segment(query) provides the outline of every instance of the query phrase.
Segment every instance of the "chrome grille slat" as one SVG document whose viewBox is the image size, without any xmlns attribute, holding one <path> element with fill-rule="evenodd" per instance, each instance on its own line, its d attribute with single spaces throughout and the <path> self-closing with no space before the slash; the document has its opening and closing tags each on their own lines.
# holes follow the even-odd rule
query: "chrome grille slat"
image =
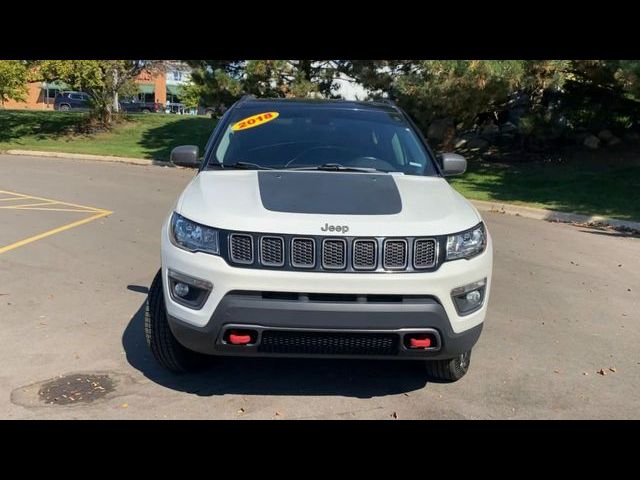
<svg viewBox="0 0 640 480">
<path fill-rule="evenodd" d="M 253 240 L 252 236 L 244 234 L 234 234 L 236 233 L 230 235 L 230 243 L 229 250 L 231 259 L 234 263 L 245 264 L 250 264 L 254 262 L 253 245 Z"/>
<path fill-rule="evenodd" d="M 413 260 L 414 268 L 419 269 L 431 268 L 435 266 L 437 259 L 437 243 L 435 239 L 414 239 Z"/>
<path fill-rule="evenodd" d="M 384 242 L 383 265 L 385 269 L 394 270 L 404 270 L 407 266 L 408 247 L 406 239 L 386 239 Z"/>
<path fill-rule="evenodd" d="M 262 265 L 269 266 L 284 266 L 284 240 L 282 237 L 274 236 L 262 236 L 260 240 L 260 260 Z"/>
<path fill-rule="evenodd" d="M 300 268 L 314 268 L 316 263 L 315 258 L 315 240 L 311 238 L 293 238 L 291 242 L 291 263 L 293 267 Z"/>
<path fill-rule="evenodd" d="M 377 242 L 373 239 L 357 239 L 353 241 L 353 252 L 352 265 L 354 269 L 361 270 L 375 270 L 377 266 Z"/>
<path fill-rule="evenodd" d="M 322 266 L 326 269 L 335 270 L 344 269 L 346 266 L 346 256 L 347 244 L 346 239 L 332 238 L 330 239 L 324 239 L 322 245 Z"/>
</svg>

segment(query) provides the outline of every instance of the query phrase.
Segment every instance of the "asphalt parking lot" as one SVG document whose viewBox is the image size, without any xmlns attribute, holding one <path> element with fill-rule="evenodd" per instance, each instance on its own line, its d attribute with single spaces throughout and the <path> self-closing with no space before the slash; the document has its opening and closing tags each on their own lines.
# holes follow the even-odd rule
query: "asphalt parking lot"
<svg viewBox="0 0 640 480">
<path fill-rule="evenodd" d="M 579 418 L 640 418 L 640 238 L 621 234 L 492 213 L 483 214 L 494 239 L 495 258 L 493 288 L 486 327 L 473 353 L 470 373 L 456 384 L 426 383 L 419 365 L 403 362 L 223 358 L 204 373 L 176 377 L 156 365 L 144 341 L 142 322 L 146 290 L 159 266 L 159 232 L 163 219 L 194 172 L 186 170 L 84 161 L 0 155 L 0 418 L 151 418 L 272 419 Z M 64 400 L 47 382 L 68 375 L 93 385 L 95 393 Z"/>
</svg>

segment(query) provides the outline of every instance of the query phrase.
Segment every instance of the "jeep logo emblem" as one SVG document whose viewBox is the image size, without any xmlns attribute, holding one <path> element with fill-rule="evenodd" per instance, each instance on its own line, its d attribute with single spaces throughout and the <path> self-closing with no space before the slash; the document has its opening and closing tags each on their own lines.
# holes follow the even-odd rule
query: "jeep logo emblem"
<svg viewBox="0 0 640 480">
<path fill-rule="evenodd" d="M 330 225 L 327 223 L 325 223 L 325 226 L 321 227 L 321 230 L 324 231 L 343 233 L 345 234 L 349 231 L 349 227 L 346 225 Z"/>
</svg>

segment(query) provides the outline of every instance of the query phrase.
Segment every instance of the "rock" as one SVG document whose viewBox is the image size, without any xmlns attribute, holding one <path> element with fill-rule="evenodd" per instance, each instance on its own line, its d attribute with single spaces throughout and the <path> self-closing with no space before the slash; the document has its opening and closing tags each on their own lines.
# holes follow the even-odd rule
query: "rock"
<svg viewBox="0 0 640 480">
<path fill-rule="evenodd" d="M 493 124 L 489 124 L 482 127 L 480 134 L 481 133 L 482 135 L 491 136 L 500 133 L 500 129 L 497 125 Z"/>
<path fill-rule="evenodd" d="M 583 144 L 583 145 L 589 149 L 594 150 L 598 149 L 600 142 L 599 138 L 593 135 L 589 135 L 584 139 Z"/>
<path fill-rule="evenodd" d="M 573 137 L 578 145 L 582 145 L 583 144 L 585 139 L 590 136 L 590 134 L 586 132 L 578 132 L 573 135 Z"/>
<path fill-rule="evenodd" d="M 489 142 L 481 138 L 472 138 L 474 139 L 470 139 L 467 143 L 467 147 L 472 150 L 481 150 L 486 148 L 489 146 Z"/>
<path fill-rule="evenodd" d="M 503 134 L 507 134 L 514 133 L 519 129 L 516 125 L 511 122 L 506 122 L 500 126 L 500 132 Z"/>
<path fill-rule="evenodd" d="M 607 145 L 609 146 L 613 146 L 621 143 L 621 139 L 615 136 L 613 136 L 607 141 Z"/>
<path fill-rule="evenodd" d="M 427 131 L 427 135 L 428 139 L 437 141 L 438 142 L 442 142 L 448 134 L 450 134 L 455 129 L 453 119 L 449 118 L 435 120 L 431 123 Z"/>
<path fill-rule="evenodd" d="M 463 138 L 455 138 L 454 141 L 454 148 L 464 148 L 467 143 L 467 139 Z"/>
<path fill-rule="evenodd" d="M 598 134 L 598 138 L 604 142 L 608 142 L 614 135 L 613 134 L 610 130 L 608 130 L 604 129 L 606 130 L 601 130 Z"/>
</svg>

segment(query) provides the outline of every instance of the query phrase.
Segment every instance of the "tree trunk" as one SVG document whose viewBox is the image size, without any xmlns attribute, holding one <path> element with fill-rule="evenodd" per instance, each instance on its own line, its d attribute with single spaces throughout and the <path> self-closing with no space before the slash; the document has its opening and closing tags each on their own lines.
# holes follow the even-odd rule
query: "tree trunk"
<svg viewBox="0 0 640 480">
<path fill-rule="evenodd" d="M 112 105 L 110 104 L 106 104 L 104 110 L 103 109 L 102 121 L 103 125 L 106 129 L 111 127 L 112 119 Z"/>
<path fill-rule="evenodd" d="M 113 85 L 114 85 L 112 94 L 113 98 L 113 111 L 117 113 L 119 110 L 118 92 L 116 88 L 118 84 L 118 71 L 115 67 L 113 73 Z"/>
</svg>

